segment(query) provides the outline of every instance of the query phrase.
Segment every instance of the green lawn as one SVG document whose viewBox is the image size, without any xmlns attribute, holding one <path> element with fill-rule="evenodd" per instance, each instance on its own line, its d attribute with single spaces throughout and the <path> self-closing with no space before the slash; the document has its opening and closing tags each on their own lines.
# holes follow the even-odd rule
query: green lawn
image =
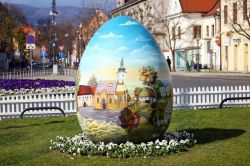
<svg viewBox="0 0 250 166">
<path fill-rule="evenodd" d="M 195 134 L 195 138 L 198 140 L 198 144 L 193 148 L 186 152 L 172 154 L 166 157 L 161 157 L 146 159 L 112 159 L 104 157 L 82 157 L 78 156 L 73 158 L 69 155 L 56 152 L 49 152 L 49 140 L 54 138 L 58 135 L 63 136 L 72 136 L 81 132 L 76 117 L 60 117 L 48 118 L 16 120 L 0 121 L 0 165 L 25 165 L 23 166 L 32 165 L 85 165 L 107 165 L 111 166 L 122 165 L 126 166 L 143 165 L 154 165 L 158 166 L 179 165 L 184 166 L 188 165 L 193 166 L 214 166 L 218 165 L 233 166 L 241 166 L 250 165 L 250 108 L 233 108 L 231 109 L 226 109 L 182 111 L 177 111 L 173 112 L 172 121 L 170 127 L 170 131 L 177 131 L 186 130 Z"/>
</svg>

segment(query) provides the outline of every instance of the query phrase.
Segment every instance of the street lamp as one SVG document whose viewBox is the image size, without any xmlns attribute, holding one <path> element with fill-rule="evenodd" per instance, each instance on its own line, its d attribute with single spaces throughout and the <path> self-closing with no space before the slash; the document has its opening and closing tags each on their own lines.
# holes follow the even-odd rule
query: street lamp
<svg viewBox="0 0 250 166">
<path fill-rule="evenodd" d="M 200 36 L 198 35 L 196 36 L 197 48 L 197 55 L 196 59 L 197 63 L 197 69 L 198 73 L 200 69 L 199 68 L 199 57 L 200 59 L 199 55 L 200 57 L 199 52 L 199 48 L 200 50 L 199 46 Z"/>
<path fill-rule="evenodd" d="M 67 53 L 66 64 L 69 68 L 69 63 L 71 66 L 71 57 L 69 53 L 69 49 L 67 46 Z M 69 37 L 69 34 L 67 33 L 64 35 L 66 39 Z"/>
<path fill-rule="evenodd" d="M 215 42 L 217 46 L 215 47 L 219 46 L 220 48 L 221 36 L 221 19 L 220 21 L 221 17 L 221 11 L 219 7 L 216 11 L 215 15 L 214 13 L 215 25 L 215 33 L 216 33 L 214 37 L 215 37 Z M 217 60 L 218 56 L 217 55 L 218 51 L 215 51 L 214 69 L 216 71 L 217 69 Z M 221 57 L 220 55 L 219 58 L 219 70 L 221 70 Z M 219 54 L 221 55 L 221 48 L 220 51 L 219 49 L 220 53 Z"/>
<path fill-rule="evenodd" d="M 82 51 L 82 31 L 83 25 L 84 24 L 80 23 L 79 28 L 80 28 L 79 39 L 79 62 L 80 62 Z"/>
<path fill-rule="evenodd" d="M 52 59 L 53 67 L 53 74 L 57 74 L 58 67 L 56 61 L 57 60 L 56 55 L 56 39 L 57 41 L 56 36 L 56 17 L 58 13 L 56 9 L 56 0 L 53 0 L 52 3 L 52 10 L 50 12 L 50 16 L 52 16 L 52 40 L 51 45 L 52 43 L 52 55 L 53 59 L 52 57 L 53 61 Z"/>
</svg>

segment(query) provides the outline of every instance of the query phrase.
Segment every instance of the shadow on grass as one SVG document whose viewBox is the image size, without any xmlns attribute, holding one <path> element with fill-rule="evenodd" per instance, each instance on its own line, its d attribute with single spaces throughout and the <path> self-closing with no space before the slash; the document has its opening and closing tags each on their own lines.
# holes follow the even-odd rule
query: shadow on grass
<svg viewBox="0 0 250 166">
<path fill-rule="evenodd" d="M 194 134 L 194 138 L 197 140 L 197 144 L 202 144 L 211 143 L 211 142 L 223 140 L 235 137 L 237 137 L 245 133 L 247 131 L 240 129 L 229 129 L 211 128 L 204 128 L 202 129 L 188 129 L 184 131 L 186 131 Z"/>
<path fill-rule="evenodd" d="M 61 123 L 65 123 L 65 121 L 58 121 L 54 120 L 56 121 L 52 121 L 44 123 L 41 124 L 37 123 L 26 125 L 21 125 L 23 124 L 18 125 L 8 126 L 4 128 L 1 129 L 11 129 L 22 128 L 36 126 L 46 125 L 53 124 Z"/>
</svg>

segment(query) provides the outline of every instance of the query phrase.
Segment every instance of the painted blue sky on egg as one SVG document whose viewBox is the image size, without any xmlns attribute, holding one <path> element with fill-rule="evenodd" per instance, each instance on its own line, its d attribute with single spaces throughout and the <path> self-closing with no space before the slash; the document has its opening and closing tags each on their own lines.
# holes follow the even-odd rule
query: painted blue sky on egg
<svg viewBox="0 0 250 166">
<path fill-rule="evenodd" d="M 88 45 L 82 59 L 81 58 L 80 69 L 81 77 L 80 84 L 87 84 L 88 80 L 93 74 L 100 80 L 116 80 L 116 72 L 120 65 L 120 62 L 123 57 L 124 62 L 127 72 L 127 77 L 128 81 L 139 82 L 139 78 L 134 78 L 139 76 L 138 71 L 141 67 L 150 65 L 154 67 L 159 71 L 159 75 L 160 79 L 165 80 L 165 76 L 167 72 L 166 64 L 165 59 L 159 48 L 157 44 L 148 31 L 139 23 L 133 19 L 123 16 L 119 16 L 109 21 L 102 26 L 95 34 Z"/>
</svg>

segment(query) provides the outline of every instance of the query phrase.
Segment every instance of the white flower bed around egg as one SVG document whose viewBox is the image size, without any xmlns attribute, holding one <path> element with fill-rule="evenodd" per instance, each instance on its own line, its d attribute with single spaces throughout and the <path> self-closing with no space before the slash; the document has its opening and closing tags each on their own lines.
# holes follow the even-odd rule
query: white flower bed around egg
<svg viewBox="0 0 250 166">
<path fill-rule="evenodd" d="M 193 147 L 197 141 L 193 138 L 193 134 L 188 133 L 184 131 L 185 132 L 179 132 L 169 133 L 165 134 L 163 141 L 158 140 L 145 143 L 137 144 L 130 142 L 123 143 L 119 144 L 112 143 L 105 144 L 104 142 L 94 143 L 90 140 L 83 134 L 77 135 L 71 138 L 69 137 L 63 137 L 57 136 L 55 140 L 50 141 L 51 145 L 50 150 L 54 150 L 67 153 L 72 155 L 97 156 L 105 156 L 115 158 L 145 158 L 157 156 L 164 156 L 169 154 L 178 152 L 185 151 L 189 148 Z"/>
</svg>

